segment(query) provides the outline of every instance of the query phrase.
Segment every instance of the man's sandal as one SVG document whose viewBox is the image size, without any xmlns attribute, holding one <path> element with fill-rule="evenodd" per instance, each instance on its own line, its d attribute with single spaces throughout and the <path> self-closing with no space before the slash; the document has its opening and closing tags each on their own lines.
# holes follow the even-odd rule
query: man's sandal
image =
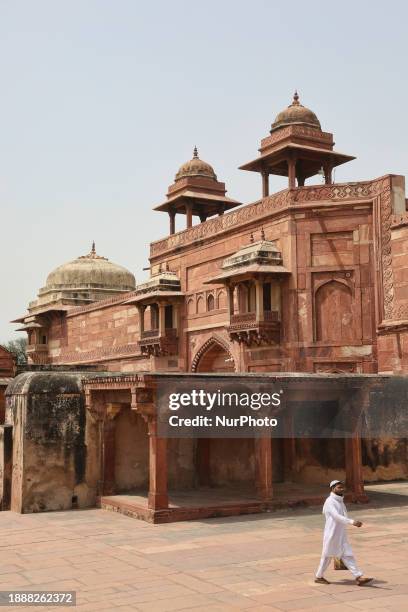
<svg viewBox="0 0 408 612">
<path fill-rule="evenodd" d="M 330 584 L 330 582 L 323 577 L 319 578 L 316 577 L 314 582 L 320 584 Z"/>
<path fill-rule="evenodd" d="M 364 577 L 360 577 L 356 579 L 356 582 L 358 586 L 363 586 L 373 581 L 373 578 Z"/>
</svg>

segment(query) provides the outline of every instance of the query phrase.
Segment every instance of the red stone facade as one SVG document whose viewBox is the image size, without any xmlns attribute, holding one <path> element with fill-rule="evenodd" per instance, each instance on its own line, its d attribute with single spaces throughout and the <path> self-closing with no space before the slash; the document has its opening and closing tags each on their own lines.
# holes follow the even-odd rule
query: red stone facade
<svg viewBox="0 0 408 612">
<path fill-rule="evenodd" d="M 101 368 L 116 371 L 176 370 L 196 371 L 199 360 L 216 341 L 233 356 L 235 371 L 374 372 L 407 372 L 408 310 L 408 215 L 400 213 L 404 183 L 402 177 L 390 175 L 370 182 L 298 188 L 281 192 L 151 244 L 152 273 L 165 265 L 179 277 L 184 298 L 180 311 L 177 355 L 144 357 L 139 347 L 139 317 L 135 304 L 126 304 L 134 292 L 51 315 L 48 338 L 48 363 L 99 363 Z M 260 239 L 261 227 L 267 241 L 276 241 L 290 275 L 281 282 L 281 316 L 279 342 L 249 346 L 231 341 L 228 331 L 229 316 L 225 286 L 204 284 L 218 272 L 223 261 L 250 241 L 250 235 Z"/>
</svg>

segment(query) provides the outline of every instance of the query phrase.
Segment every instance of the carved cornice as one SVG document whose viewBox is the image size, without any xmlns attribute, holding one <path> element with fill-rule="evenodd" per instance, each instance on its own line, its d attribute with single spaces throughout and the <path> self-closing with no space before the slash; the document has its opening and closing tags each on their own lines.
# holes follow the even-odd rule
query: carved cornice
<svg viewBox="0 0 408 612">
<path fill-rule="evenodd" d="M 167 252 L 185 247 L 197 241 L 209 239 L 216 235 L 272 215 L 277 212 L 306 203 L 313 202 L 320 203 L 325 201 L 330 202 L 341 202 L 362 199 L 371 199 L 379 195 L 386 185 L 390 185 L 390 176 L 365 182 L 303 187 L 290 190 L 283 190 L 254 203 L 242 207 L 224 215 L 210 219 L 205 222 L 150 244 L 150 255 L 152 259 L 160 256 Z"/>
</svg>

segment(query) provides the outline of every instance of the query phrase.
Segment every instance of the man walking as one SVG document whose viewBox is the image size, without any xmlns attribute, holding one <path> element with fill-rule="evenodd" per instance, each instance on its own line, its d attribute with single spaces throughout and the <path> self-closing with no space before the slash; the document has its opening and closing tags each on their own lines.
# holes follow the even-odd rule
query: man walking
<svg viewBox="0 0 408 612">
<path fill-rule="evenodd" d="M 330 483 L 330 495 L 326 500 L 323 507 L 323 512 L 326 520 L 323 541 L 323 549 L 320 564 L 316 574 L 315 583 L 330 584 L 324 577 L 324 572 L 328 567 L 332 557 L 336 557 L 341 558 L 346 567 L 349 569 L 355 578 L 357 586 L 362 586 L 369 583 L 374 579 L 364 577 L 362 571 L 358 568 L 350 545 L 347 538 L 346 525 L 353 525 L 359 528 L 362 526 L 362 522 L 348 518 L 346 508 L 343 499 L 345 487 L 341 481 L 335 480 Z"/>
</svg>

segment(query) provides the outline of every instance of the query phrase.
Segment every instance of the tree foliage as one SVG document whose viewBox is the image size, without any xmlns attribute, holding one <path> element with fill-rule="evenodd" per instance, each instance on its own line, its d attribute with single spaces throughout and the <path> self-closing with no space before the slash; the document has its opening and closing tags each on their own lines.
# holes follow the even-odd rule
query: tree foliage
<svg viewBox="0 0 408 612">
<path fill-rule="evenodd" d="M 27 345 L 27 339 L 22 337 L 15 340 L 11 340 L 2 344 L 2 346 L 12 353 L 16 356 L 17 365 L 25 365 L 27 362 L 27 351 L 26 353 Z"/>
</svg>

